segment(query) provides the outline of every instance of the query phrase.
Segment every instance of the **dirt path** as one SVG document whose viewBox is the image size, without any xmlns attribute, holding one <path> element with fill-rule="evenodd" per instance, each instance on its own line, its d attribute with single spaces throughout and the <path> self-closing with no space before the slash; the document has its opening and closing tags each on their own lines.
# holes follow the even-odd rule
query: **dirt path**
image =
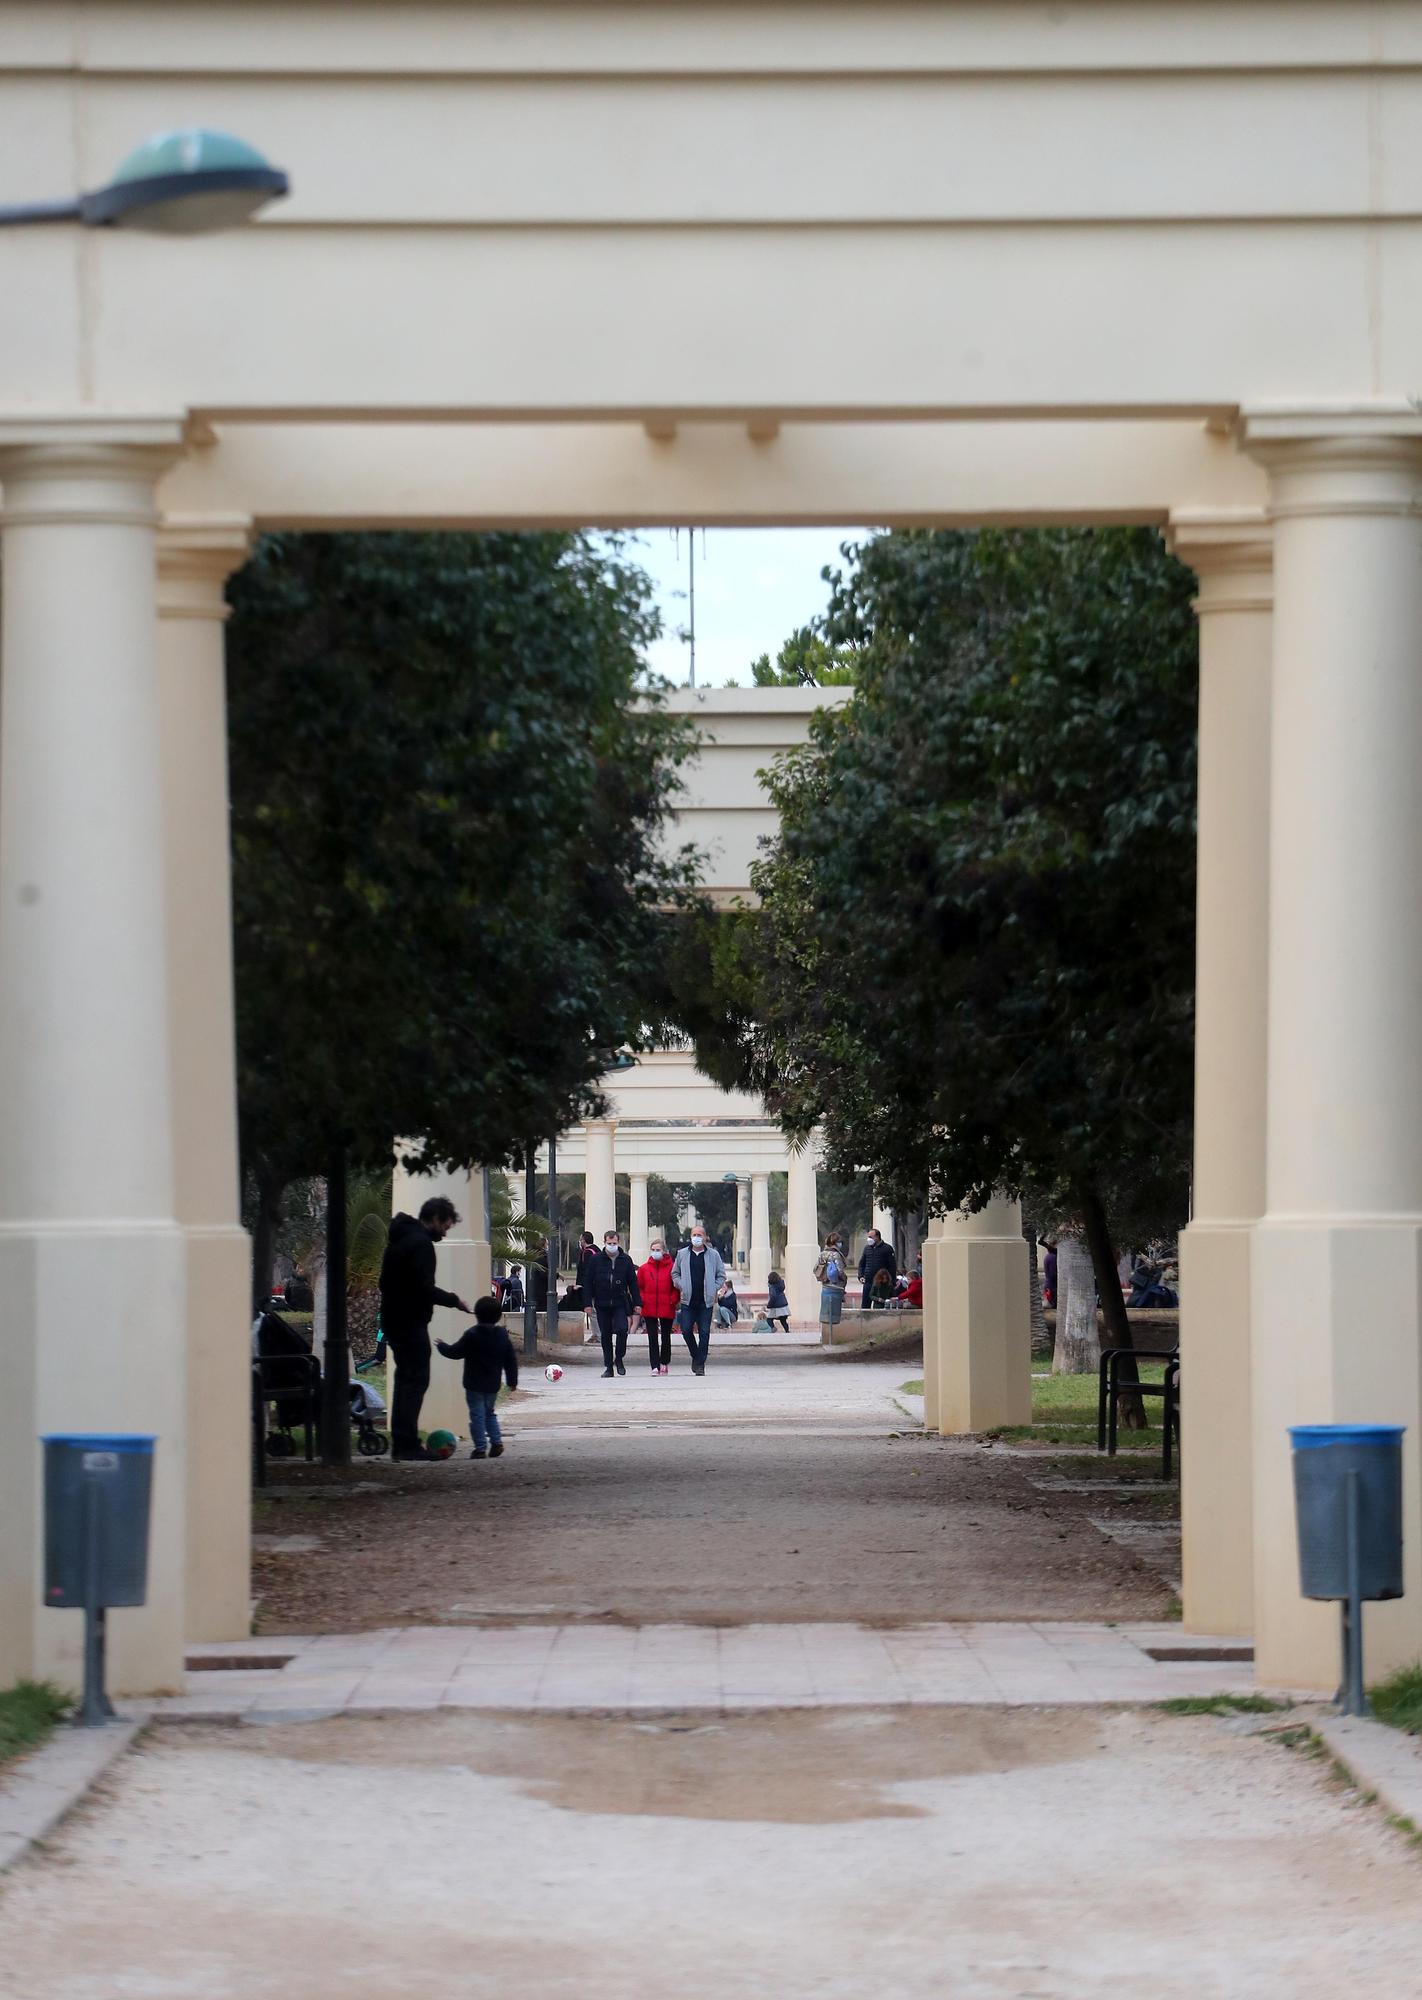
<svg viewBox="0 0 1422 2000">
<path fill-rule="evenodd" d="M 364 1461 L 336 1485 L 283 1464 L 258 1506 L 256 1579 L 262 1632 L 356 1630 L 395 1624 L 533 1618 L 679 1621 L 1159 1618 L 1171 1607 L 1169 1582 L 1129 1547 L 1110 1543 L 1088 1517 L 1103 1514 L 1101 1494 L 1043 1493 L 1033 1482 L 1045 1468 L 968 1443 L 924 1437 L 899 1400 L 904 1364 L 824 1365 L 816 1358 L 722 1364 L 702 1379 L 633 1375 L 610 1383 L 581 1361 L 553 1388 L 539 1377 L 507 1414 L 508 1448 L 502 1460 L 410 1466 Z"/>
<path fill-rule="evenodd" d="M 1172 2000 L 1321 2000 L 1363 1989 L 1403 2000 L 1422 1991 L 1422 1861 L 1376 1812 L 1330 1782 L 1326 1765 L 1218 1720 L 1120 1712 L 876 1710 L 731 1718 L 496 1718 L 469 1714 L 251 1729 L 164 1730 L 138 1749 L 41 1858 L 0 1888 L 0 1993 L 7 2000 L 286 2000 L 403 2000 L 414 1992 L 642 2000 L 942 2000 L 1074 2000 L 1104 1990 Z M 1136 1900 L 1118 1893 L 1124 1857 Z"/>
</svg>

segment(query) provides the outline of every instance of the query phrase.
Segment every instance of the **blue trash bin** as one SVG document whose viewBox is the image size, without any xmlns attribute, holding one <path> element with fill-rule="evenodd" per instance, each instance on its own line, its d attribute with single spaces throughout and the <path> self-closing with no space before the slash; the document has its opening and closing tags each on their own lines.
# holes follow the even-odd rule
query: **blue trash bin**
<svg viewBox="0 0 1422 2000">
<path fill-rule="evenodd" d="M 1291 1426 L 1301 1591 L 1308 1598 L 1341 1601 L 1350 1595 L 1347 1500 L 1350 1474 L 1357 1474 L 1359 1595 L 1364 1600 L 1395 1599 L 1403 1594 L 1402 1543 L 1402 1425 L 1332 1425 Z"/>
<path fill-rule="evenodd" d="M 80 1721 L 98 1724 L 114 1714 L 104 1688 L 105 1618 L 108 1607 L 141 1605 L 146 1599 L 153 1436 L 129 1434 L 55 1434 L 44 1436 L 45 1528 L 45 1604 L 53 1608 L 80 1608 L 85 1612 L 84 1687 Z"/>
</svg>

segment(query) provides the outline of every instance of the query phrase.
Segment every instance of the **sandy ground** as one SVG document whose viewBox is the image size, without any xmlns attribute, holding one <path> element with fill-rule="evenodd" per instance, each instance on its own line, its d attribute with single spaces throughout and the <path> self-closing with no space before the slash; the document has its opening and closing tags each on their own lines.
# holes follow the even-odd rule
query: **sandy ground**
<svg viewBox="0 0 1422 2000">
<path fill-rule="evenodd" d="M 0 1993 L 13 2000 L 259 2000 L 295 1994 L 386 2000 L 428 1990 L 559 2000 L 864 2000 L 864 1996 L 1070 2000 L 1105 1990 L 1169 2000 L 1307 2000 L 1367 1989 L 1397 1999 L 1422 1993 L 1422 1859 L 1376 1813 L 1330 1779 L 1327 1765 L 1223 1721 L 1143 1713 L 937 1710 L 648 1719 L 440 1717 L 163 1731 L 138 1748 L 40 1858 L 0 1888 Z"/>
<path fill-rule="evenodd" d="M 904 1363 L 841 1364 L 813 1355 L 799 1360 L 729 1359 L 698 1380 L 685 1371 L 655 1379 L 642 1366 L 609 1383 L 581 1359 L 552 1387 L 538 1374 L 505 1415 L 508 1447 L 502 1460 L 411 1466 L 361 1460 L 343 1484 L 282 1462 L 257 1509 L 256 1587 L 263 1633 L 359 1630 L 398 1624 L 548 1617 L 734 1623 L 762 1620 L 1151 1619 L 1166 1615 L 1173 1595 L 1161 1572 L 1090 1525 L 1108 1504 L 1099 1494 L 1044 1494 L 1031 1483 L 1044 1467 L 969 1443 L 924 1437 L 901 1403 Z"/>
</svg>

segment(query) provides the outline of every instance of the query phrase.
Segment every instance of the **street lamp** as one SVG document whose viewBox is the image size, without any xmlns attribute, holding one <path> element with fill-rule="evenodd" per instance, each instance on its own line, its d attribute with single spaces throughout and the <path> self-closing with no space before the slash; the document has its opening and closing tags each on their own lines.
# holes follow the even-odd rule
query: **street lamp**
<svg viewBox="0 0 1422 2000">
<path fill-rule="evenodd" d="M 244 141 L 217 131 L 189 128 L 153 136 L 122 160 L 109 185 L 71 200 L 0 207 L 0 227 L 76 222 L 88 227 L 125 228 L 164 234 L 199 234 L 240 226 L 269 202 L 289 193 L 289 178 Z"/>
</svg>

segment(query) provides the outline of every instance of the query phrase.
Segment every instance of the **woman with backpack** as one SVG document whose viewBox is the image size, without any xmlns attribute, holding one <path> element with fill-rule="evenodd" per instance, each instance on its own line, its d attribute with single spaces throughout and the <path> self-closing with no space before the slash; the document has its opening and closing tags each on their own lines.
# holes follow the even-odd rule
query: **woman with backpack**
<svg viewBox="0 0 1422 2000">
<path fill-rule="evenodd" d="M 822 1253 L 815 1266 L 814 1275 L 821 1286 L 820 1321 L 822 1344 L 832 1344 L 834 1327 L 840 1321 L 848 1277 L 848 1266 L 842 1238 L 838 1232 L 831 1231 L 826 1237 Z"/>
</svg>

